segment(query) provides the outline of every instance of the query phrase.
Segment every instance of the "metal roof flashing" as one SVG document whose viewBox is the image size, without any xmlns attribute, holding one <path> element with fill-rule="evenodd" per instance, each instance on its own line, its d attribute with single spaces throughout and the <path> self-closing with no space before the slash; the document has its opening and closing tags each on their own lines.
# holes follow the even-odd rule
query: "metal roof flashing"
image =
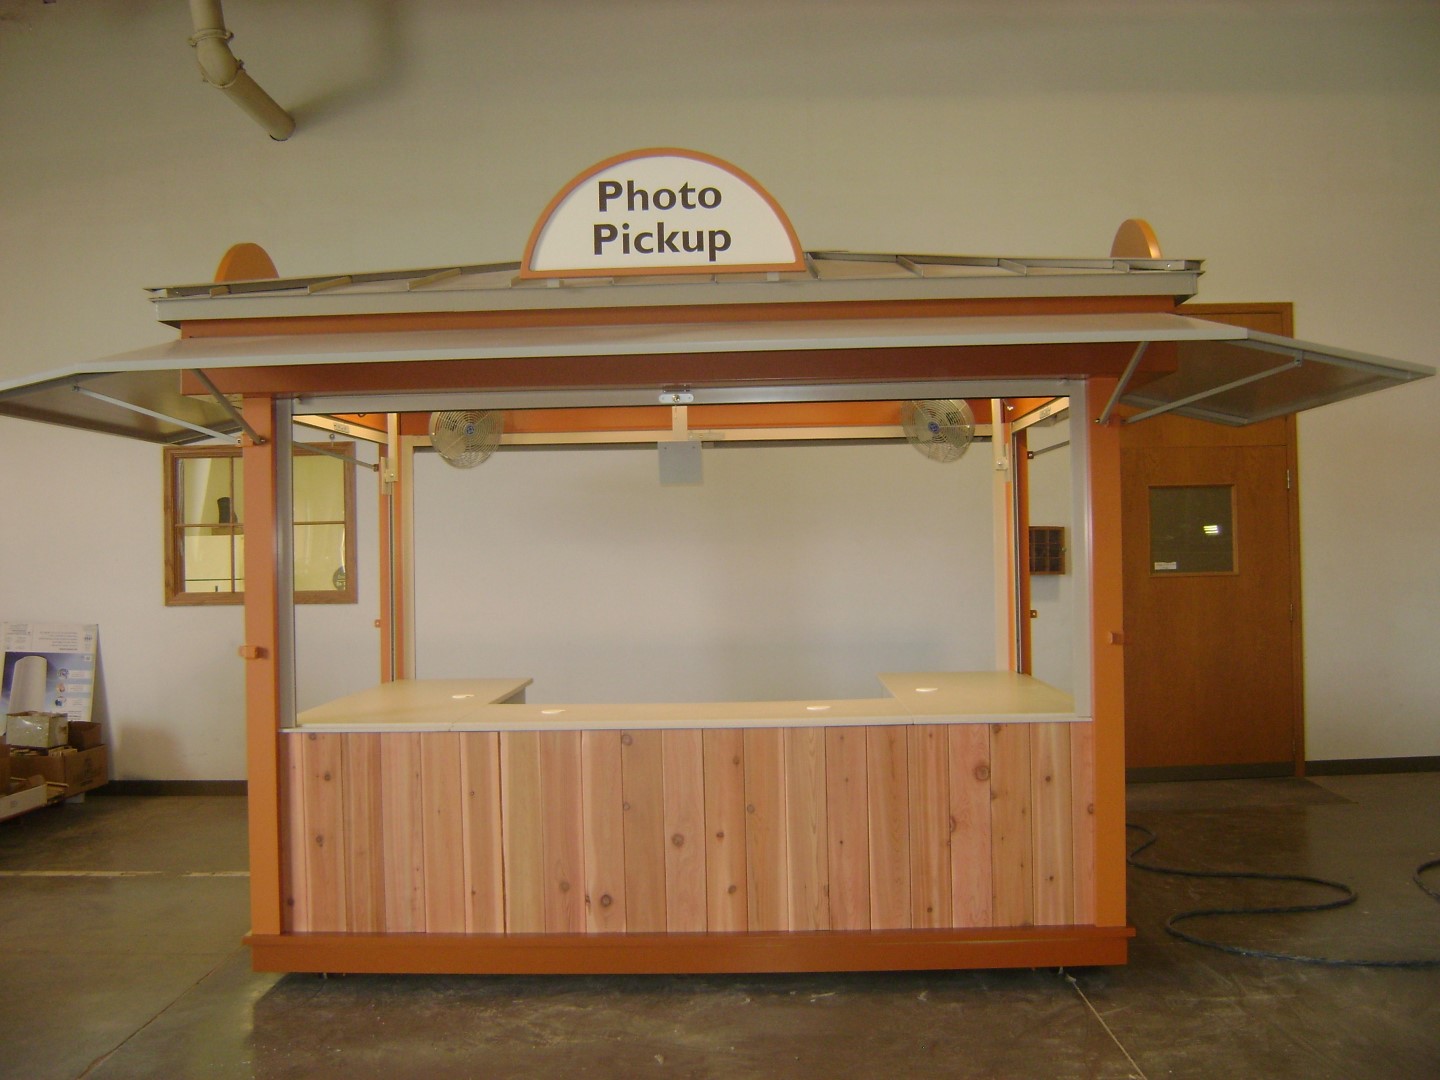
<svg viewBox="0 0 1440 1080">
<path fill-rule="evenodd" d="M 228 394 L 243 385 L 244 369 L 375 370 L 378 365 L 443 366 L 432 393 L 387 394 L 389 380 L 340 377 L 320 380 L 336 389 L 312 392 L 312 411 L 406 411 L 444 407 L 532 408 L 559 391 L 508 392 L 481 368 L 447 365 L 524 364 L 570 364 L 590 358 L 654 358 L 698 372 L 707 401 L 854 400 L 865 397 L 1001 396 L 1049 382 L 1059 394 L 1067 380 L 1127 367 L 1105 414 L 1124 404 L 1127 424 L 1168 411 L 1226 424 L 1244 424 L 1434 374 L 1432 368 L 1285 339 L 1184 315 L 1174 307 L 1196 294 L 1200 261 L 1167 259 L 1059 259 L 809 252 L 802 271 L 540 280 L 520 279 L 518 263 L 492 263 L 373 273 L 157 287 L 149 290 L 160 322 L 199 327 L 211 319 L 231 321 L 224 334 L 191 333 L 174 341 L 0 384 L 0 413 L 175 445 L 239 430 Z M 935 350 L 950 357 L 942 375 L 922 364 L 908 375 L 848 374 L 837 384 L 803 376 L 804 357 L 839 349 L 853 354 Z M 594 390 L 592 404 L 652 403 L 658 390 L 645 384 L 574 383 L 567 399 Z M 543 312 L 647 309 L 659 315 L 547 320 Z M 284 333 L 274 320 L 316 316 L 336 318 L 320 332 Z M 737 382 L 710 377 L 710 359 L 747 357 Z M 726 305 L 776 305 L 762 317 L 725 315 Z M 259 392 L 297 393 L 297 385 L 278 371 Z M 397 315 L 397 328 L 377 333 L 373 319 L 346 317 Z M 216 393 L 186 393 L 186 372 Z M 1140 364 L 1151 343 L 1166 362 Z M 463 315 L 507 312 L 516 318 L 464 319 Z M 1118 362 L 1095 366 L 1100 353 Z"/>
<path fill-rule="evenodd" d="M 805 253 L 806 271 L 535 279 L 520 278 L 518 262 L 455 265 L 404 270 L 153 287 L 148 288 L 158 320 L 170 324 L 221 319 L 542 310 L 921 300 L 1161 296 L 1179 302 L 1196 294 L 1201 262 L 1181 259 L 1049 258 L 816 252 Z"/>
</svg>

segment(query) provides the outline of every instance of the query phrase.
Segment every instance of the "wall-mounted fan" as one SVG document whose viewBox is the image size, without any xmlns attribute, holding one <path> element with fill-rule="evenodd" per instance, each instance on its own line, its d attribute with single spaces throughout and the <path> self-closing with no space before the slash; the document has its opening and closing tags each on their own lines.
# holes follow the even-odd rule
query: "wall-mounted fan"
<svg viewBox="0 0 1440 1080">
<path fill-rule="evenodd" d="M 472 468 L 484 462 L 500 444 L 504 418 L 503 413 L 498 411 L 443 411 L 431 413 L 429 430 L 432 446 L 446 463 L 457 468 Z"/>
<path fill-rule="evenodd" d="M 922 453 L 933 460 L 941 462 L 952 462 L 959 459 L 969 447 L 974 435 L 974 415 L 968 404 L 962 400 L 945 399 L 941 400 L 914 400 L 904 402 L 901 407 L 901 421 L 907 440 Z"/>
</svg>

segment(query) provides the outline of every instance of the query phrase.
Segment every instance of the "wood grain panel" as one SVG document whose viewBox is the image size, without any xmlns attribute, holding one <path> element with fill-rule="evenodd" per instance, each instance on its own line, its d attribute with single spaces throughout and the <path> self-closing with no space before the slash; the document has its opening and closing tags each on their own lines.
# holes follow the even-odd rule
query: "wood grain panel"
<svg viewBox="0 0 1440 1080">
<path fill-rule="evenodd" d="M 383 796 L 381 766 L 381 734 L 349 734 L 344 737 L 344 792 L 346 829 L 345 836 L 347 879 L 347 925 L 351 932 L 378 932 L 383 930 L 385 905 L 383 861 Z"/>
<path fill-rule="evenodd" d="M 959 724 L 949 726 L 947 733 L 950 772 L 948 790 L 952 825 L 951 844 L 951 875 L 952 925 L 956 927 L 987 927 L 994 924 L 993 901 L 990 725 Z"/>
<path fill-rule="evenodd" d="M 949 792 L 949 766 L 946 727 L 939 725 L 917 725 L 908 729 L 908 764 L 911 901 L 911 927 L 922 928 L 950 926 L 952 918 L 951 822 Z"/>
<path fill-rule="evenodd" d="M 1292 764 L 1296 761 L 1303 684 L 1295 684 L 1299 647 L 1297 632 L 1296 504 L 1289 449 L 1285 445 L 1129 447 L 1127 434 L 1122 457 L 1123 620 L 1126 633 L 1124 687 L 1126 763 L 1129 768 L 1215 768 L 1227 766 Z M 1212 487 L 1228 494 L 1233 515 L 1227 532 L 1234 556 L 1231 572 L 1155 572 L 1150 501 L 1156 488 Z M 1251 430 L 1199 424 L 1224 433 Z"/>
<path fill-rule="evenodd" d="M 586 930 L 592 932 L 617 932 L 626 930 L 627 893 L 626 870 L 626 846 L 622 768 L 621 733 L 614 731 L 590 731 L 581 735 L 581 776 L 584 847 Z"/>
<path fill-rule="evenodd" d="M 1078 723 L 1071 726 L 1071 789 L 1072 801 L 1074 881 L 1073 922 L 1083 925 L 1093 925 L 1095 921 L 1095 814 L 1094 729 L 1091 723 Z"/>
<path fill-rule="evenodd" d="M 704 754 L 702 733 L 698 730 L 663 731 L 664 836 L 667 928 L 672 932 L 703 931 L 706 927 L 706 863 Z"/>
<path fill-rule="evenodd" d="M 874 930 L 909 928 L 911 914 L 908 767 L 908 739 L 904 725 L 866 728 L 869 826 L 871 923 Z"/>
<path fill-rule="evenodd" d="M 793 930 L 821 930 L 830 928 L 828 876 L 828 846 L 826 780 L 826 731 L 819 728 L 793 728 L 785 730 L 785 791 L 789 882 L 788 927 Z"/>
<path fill-rule="evenodd" d="M 1033 821 L 1031 809 L 1031 757 L 1028 724 L 992 725 L 991 734 L 992 775 L 991 780 L 992 799 L 991 810 L 993 918 L 996 926 L 1025 926 L 1034 924 L 1033 861 Z"/>
<path fill-rule="evenodd" d="M 463 796 L 460 734 L 430 731 L 421 737 L 421 778 L 422 833 L 424 854 L 426 931 L 433 933 L 460 933 L 465 931 L 466 905 Z"/>
<path fill-rule="evenodd" d="M 623 779 L 624 864 L 626 913 L 628 929 L 642 931 L 662 931 L 666 929 L 666 883 L 665 790 L 663 733 L 659 731 L 624 732 L 620 739 Z"/>
<path fill-rule="evenodd" d="M 306 834 L 303 735 L 281 735 L 280 743 L 281 760 L 278 765 L 283 815 L 280 831 L 282 842 L 282 924 L 286 932 L 307 932 L 310 928 L 310 913 L 306 868 Z"/>
<path fill-rule="evenodd" d="M 385 921 L 385 930 L 393 932 L 422 932 L 425 928 L 425 908 L 421 744 L 424 735 L 392 733 L 383 737 L 381 748 Z"/>
<path fill-rule="evenodd" d="M 1035 918 L 1038 925 L 1066 925 L 1074 920 L 1074 886 L 1070 724 L 1066 723 L 1031 724 L 1032 794 L 1034 813 L 1034 852 Z"/>
<path fill-rule="evenodd" d="M 746 868 L 744 739 L 742 730 L 708 729 L 703 732 L 707 909 L 707 929 L 711 931 L 747 930 L 748 909 Z"/>
<path fill-rule="evenodd" d="M 781 729 L 749 729 L 744 732 L 745 762 L 745 827 L 748 929 L 753 930 L 782 930 L 788 928 L 789 906 L 789 876 L 786 814 L 784 741 Z"/>
<path fill-rule="evenodd" d="M 505 925 L 507 933 L 531 933 L 544 931 L 544 857 L 541 826 L 540 739 L 539 732 L 506 732 L 500 734 L 501 778 L 505 907 Z"/>
<path fill-rule="evenodd" d="M 310 928 L 315 931 L 346 930 L 347 926 L 343 764 L 343 736 L 309 734 L 303 740 L 303 776 L 306 823 L 305 848 L 306 889 L 310 907 Z"/>
<path fill-rule="evenodd" d="M 468 732 L 460 735 L 461 768 L 464 806 L 464 858 L 466 903 L 465 930 L 472 933 L 497 933 L 505 931 L 505 919 L 499 735 L 492 732 Z"/>
<path fill-rule="evenodd" d="M 572 731 L 546 731 L 540 733 L 541 820 L 544 866 L 544 886 L 543 901 L 545 929 L 549 932 L 581 932 L 585 929 L 582 795 L 581 790 L 581 733 Z"/>
<path fill-rule="evenodd" d="M 867 742 L 865 728 L 826 728 L 826 814 L 831 928 L 839 930 L 868 930 L 871 925 Z"/>
</svg>

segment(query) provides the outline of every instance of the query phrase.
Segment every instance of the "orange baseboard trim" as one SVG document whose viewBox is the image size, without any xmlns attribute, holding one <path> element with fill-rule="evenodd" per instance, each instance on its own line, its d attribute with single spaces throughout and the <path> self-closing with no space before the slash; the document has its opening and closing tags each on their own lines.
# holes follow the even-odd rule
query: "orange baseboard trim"
<svg viewBox="0 0 1440 1080">
<path fill-rule="evenodd" d="M 256 972 L 485 974 L 682 974 L 877 971 L 1106 966 L 1125 964 L 1133 927 L 1068 926 L 1002 929 L 641 934 L 542 934 L 520 935 L 305 933 L 246 936 Z"/>
</svg>

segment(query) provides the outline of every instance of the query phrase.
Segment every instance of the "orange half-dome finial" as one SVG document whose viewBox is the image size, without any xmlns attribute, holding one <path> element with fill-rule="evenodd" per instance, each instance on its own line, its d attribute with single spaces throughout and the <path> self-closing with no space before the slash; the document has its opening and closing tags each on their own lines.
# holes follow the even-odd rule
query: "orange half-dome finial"
<svg viewBox="0 0 1440 1080">
<path fill-rule="evenodd" d="M 1153 229 L 1147 221 L 1137 218 L 1131 218 L 1124 221 L 1115 234 L 1110 254 L 1112 258 L 1142 258 L 1157 259 L 1162 257 L 1159 242 Z"/>
<path fill-rule="evenodd" d="M 274 279 L 280 277 L 269 254 L 258 243 L 236 243 L 228 249 L 218 264 L 214 278 L 215 283 L 252 280 Z"/>
</svg>

